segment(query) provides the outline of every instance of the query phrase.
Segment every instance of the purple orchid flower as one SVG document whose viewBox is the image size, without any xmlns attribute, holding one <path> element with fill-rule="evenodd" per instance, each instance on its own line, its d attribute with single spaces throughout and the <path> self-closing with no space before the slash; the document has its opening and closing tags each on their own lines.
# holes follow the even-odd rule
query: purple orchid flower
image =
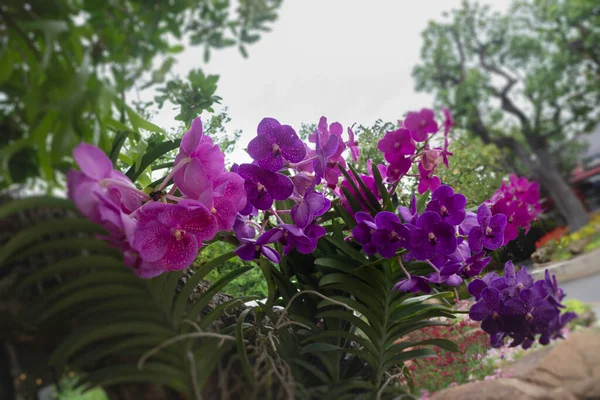
<svg viewBox="0 0 600 400">
<path fill-rule="evenodd" d="M 421 276 L 416 276 L 414 275 L 409 278 L 400 280 L 393 288 L 392 290 L 396 290 L 400 292 L 410 292 L 414 293 L 421 292 L 427 294 L 431 293 L 431 288 L 428 279 Z"/>
<path fill-rule="evenodd" d="M 455 228 L 450 224 L 443 221 L 439 214 L 430 211 L 426 211 L 417 218 L 415 225 L 406 224 L 411 232 L 410 250 L 413 257 L 418 260 L 426 260 L 432 257 L 437 253 L 444 255 L 451 255 L 457 248 L 457 241 L 455 233 Z"/>
<path fill-rule="evenodd" d="M 202 203 L 190 200 L 178 204 L 148 203 L 139 210 L 136 216 L 138 221 L 133 240 L 133 246 L 144 260 L 158 265 L 165 269 L 170 271 L 183 269 L 190 265 L 196 258 L 203 241 L 212 239 L 217 231 L 217 222 L 213 215 Z"/>
<path fill-rule="evenodd" d="M 280 243 L 284 245 L 284 255 L 289 254 L 294 247 L 299 252 L 303 254 L 311 254 L 316 248 L 318 243 L 318 239 L 326 234 L 325 229 L 321 226 L 314 224 L 308 225 L 306 228 L 302 229 L 294 225 L 288 224 L 282 224 L 281 227 L 284 230 L 283 235 L 280 239 Z"/>
<path fill-rule="evenodd" d="M 462 223 L 466 215 L 465 206 L 466 208 L 466 199 L 464 195 L 460 194 L 455 194 L 452 188 L 446 185 L 442 185 L 433 191 L 431 201 L 427 204 L 426 211 L 433 211 L 437 213 L 441 216 L 443 221 L 447 222 L 453 225 L 458 225 Z"/>
<path fill-rule="evenodd" d="M 432 283 L 441 284 L 445 284 L 449 286 L 459 286 L 463 280 L 458 274 L 462 264 L 457 262 L 449 262 L 444 266 L 437 272 L 432 273 L 428 276 L 428 280 Z"/>
<path fill-rule="evenodd" d="M 412 156 L 415 152 L 416 148 L 415 143 L 411 137 L 410 131 L 403 128 L 396 130 L 387 132 L 383 138 L 378 141 L 377 145 L 377 149 L 384 153 L 384 156 L 387 162 L 394 164 L 406 158 L 406 156 Z"/>
<path fill-rule="evenodd" d="M 418 165 L 419 175 L 419 179 L 418 190 L 419 194 L 423 194 L 428 190 L 434 191 L 436 189 L 441 185 L 441 181 L 439 177 L 433 175 L 433 170 L 426 170 L 420 162 Z"/>
<path fill-rule="evenodd" d="M 404 125 L 411 133 L 412 138 L 418 142 L 422 142 L 426 140 L 429 134 L 436 133 L 438 130 L 438 126 L 434 118 L 434 114 L 433 110 L 424 108 L 418 112 L 409 112 L 404 121 Z"/>
<path fill-rule="evenodd" d="M 270 118 L 265 118 L 258 124 L 258 135 L 249 142 L 248 147 L 248 153 L 258 164 L 261 167 L 274 172 L 280 171 L 285 161 L 296 163 L 302 161 L 306 155 L 306 150 L 305 146 L 291 126 L 287 125 L 281 125 L 276 119 Z"/>
<path fill-rule="evenodd" d="M 469 246 L 474 253 L 480 252 L 484 247 L 490 250 L 494 250 L 497 249 L 503 245 L 504 237 L 504 231 L 506 224 L 506 216 L 502 214 L 497 214 L 492 216 L 491 211 L 485 203 L 479 206 L 477 213 L 477 219 L 480 227 L 474 227 L 469 231 L 468 238 Z"/>
<path fill-rule="evenodd" d="M 346 144 L 350 150 L 351 154 L 351 156 L 354 162 L 357 162 L 360 156 L 360 150 L 358 144 L 358 143 L 355 139 L 355 135 L 351 127 L 348 127 L 347 130 L 349 138 L 349 140 Z"/>
<path fill-rule="evenodd" d="M 374 222 L 377 228 L 371 235 L 371 244 L 375 247 L 380 255 L 385 258 L 393 258 L 398 250 L 402 247 L 408 247 L 409 239 L 409 229 L 402 225 L 398 216 L 392 212 L 382 211 L 375 216 Z"/>
<path fill-rule="evenodd" d="M 131 181 L 122 173 L 113 169 L 112 162 L 101 149 L 86 143 L 81 143 L 73 150 L 73 156 L 81 171 L 70 170 L 67 175 L 68 195 L 82 214 L 96 223 L 101 223 L 102 218 L 101 214 L 107 203 L 103 199 L 107 200 L 125 213 L 130 214 L 142 205 L 142 196 Z"/>
<path fill-rule="evenodd" d="M 399 158 L 389 165 L 386 170 L 386 176 L 390 182 L 395 182 L 399 181 L 402 177 L 406 175 L 412 166 L 412 161 L 411 157 L 403 157 Z"/>
<path fill-rule="evenodd" d="M 277 229 L 271 229 L 263 233 L 257 240 L 251 239 L 245 239 L 241 240 L 242 244 L 234 251 L 238 257 L 246 261 L 251 261 L 260 258 L 261 254 L 273 263 L 279 263 L 280 259 L 279 253 L 271 247 L 266 245 L 277 242 L 283 234 L 282 229 L 275 228 Z"/>
<path fill-rule="evenodd" d="M 290 178 L 282 174 L 270 171 L 253 164 L 241 164 L 236 172 L 245 180 L 245 188 L 249 202 L 255 207 L 260 210 L 265 210 L 270 209 L 275 200 L 286 200 L 293 192 L 294 186 Z"/>
<path fill-rule="evenodd" d="M 192 199 L 201 201 L 206 204 L 212 203 L 212 180 L 219 176 L 225 171 L 224 156 L 218 145 L 214 144 L 211 138 L 203 134 L 203 131 L 201 119 L 199 117 L 194 120 L 190 129 L 183 137 L 181 143 L 179 152 L 174 161 L 174 169 L 173 180 L 181 192 L 186 196 Z"/>
<path fill-rule="evenodd" d="M 398 206 L 398 212 L 402 218 L 405 223 L 412 224 L 414 225 L 414 222 L 418 216 L 417 211 L 417 200 L 414 194 L 411 199 L 410 206 L 408 207 L 402 206 Z"/>
<path fill-rule="evenodd" d="M 368 255 L 373 255 L 377 253 L 377 249 L 372 243 L 372 237 L 373 233 L 377 230 L 377 226 L 374 219 L 369 214 L 365 212 L 359 211 L 354 216 L 357 224 L 354 228 L 352 233 L 355 240 L 363 246 L 363 251 Z"/>
<path fill-rule="evenodd" d="M 502 295 L 500 291 L 493 287 L 488 287 L 482 290 L 480 300 L 472 306 L 469 312 L 470 318 L 475 321 L 482 321 L 481 326 L 483 330 L 491 335 L 493 335 L 501 331 L 501 319 Z"/>
<path fill-rule="evenodd" d="M 466 277 L 471 277 L 478 276 L 485 267 L 491 261 L 492 257 L 486 257 L 486 251 L 482 251 L 475 254 L 465 260 L 464 266 L 462 270 L 461 269 L 461 274 Z"/>
<path fill-rule="evenodd" d="M 315 217 L 323 215 L 324 213 L 328 211 L 331 205 L 331 201 L 322 194 L 320 193 L 313 192 L 306 195 L 302 201 L 292 207 L 291 212 L 292 219 L 297 226 L 302 229 L 309 225 Z"/>
</svg>

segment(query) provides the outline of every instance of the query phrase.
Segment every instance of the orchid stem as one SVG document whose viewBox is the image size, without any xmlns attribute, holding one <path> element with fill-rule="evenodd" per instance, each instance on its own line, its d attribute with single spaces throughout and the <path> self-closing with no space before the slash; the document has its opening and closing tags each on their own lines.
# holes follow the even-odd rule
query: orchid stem
<svg viewBox="0 0 600 400">
<path fill-rule="evenodd" d="M 150 200 L 150 196 L 146 193 L 138 189 L 134 186 L 121 181 L 109 178 L 105 178 L 100 182 L 106 183 L 117 186 L 119 186 L 132 191 L 138 194 L 144 198 L 144 200 Z"/>
<path fill-rule="evenodd" d="M 263 227 L 259 224 L 253 221 L 247 221 L 247 224 L 251 225 L 257 228 L 261 234 L 264 230 L 264 227 Z"/>
<path fill-rule="evenodd" d="M 183 166 L 187 165 L 190 160 L 191 159 L 187 159 L 187 162 L 186 160 L 182 160 L 176 165 L 174 167 L 163 180 L 159 186 L 154 190 L 158 191 L 162 191 L 177 171 L 184 167 Z"/>
<path fill-rule="evenodd" d="M 179 202 L 184 199 L 168 194 L 164 196 L 167 199 L 178 203 Z"/>
<path fill-rule="evenodd" d="M 274 208 L 271 208 L 270 211 L 278 220 L 279 222 L 283 224 L 285 223 L 281 218 L 278 213 Z"/>
<path fill-rule="evenodd" d="M 438 274 L 440 271 L 430 260 L 426 260 L 426 261 Z"/>
<path fill-rule="evenodd" d="M 405 268 L 402 261 L 402 257 L 400 254 L 398 257 L 398 262 L 400 267 L 410 281 L 411 278 L 411 276 L 410 274 Z"/>
</svg>

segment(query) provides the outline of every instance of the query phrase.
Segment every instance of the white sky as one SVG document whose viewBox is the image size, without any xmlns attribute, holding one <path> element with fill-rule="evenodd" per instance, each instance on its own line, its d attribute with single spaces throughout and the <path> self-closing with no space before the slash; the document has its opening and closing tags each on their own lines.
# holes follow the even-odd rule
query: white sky
<svg viewBox="0 0 600 400">
<path fill-rule="evenodd" d="M 369 125 L 379 118 L 394 122 L 409 111 L 432 105 L 432 96 L 415 92 L 411 70 L 420 60 L 421 34 L 429 20 L 440 20 L 441 12 L 460 7 L 460 0 L 285 0 L 273 29 L 248 49 L 250 58 L 244 59 L 235 48 L 213 52 L 209 64 L 203 64 L 202 49 L 190 47 L 180 54 L 173 72 L 185 76 L 190 69 L 200 67 L 207 73 L 220 74 L 217 95 L 222 97 L 232 119 L 229 129 L 242 129 L 243 135 L 232 157 L 235 162 L 250 160 L 243 149 L 256 133 L 256 126 L 263 117 L 270 116 L 299 130 L 301 122 L 316 123 L 322 114 L 331 122 L 338 121 L 345 127 L 354 123 Z M 152 121 L 166 128 L 177 126 L 173 118 L 177 113 L 166 105 Z M 504 10 L 509 6 L 510 0 L 487 0 L 495 9 Z"/>
</svg>

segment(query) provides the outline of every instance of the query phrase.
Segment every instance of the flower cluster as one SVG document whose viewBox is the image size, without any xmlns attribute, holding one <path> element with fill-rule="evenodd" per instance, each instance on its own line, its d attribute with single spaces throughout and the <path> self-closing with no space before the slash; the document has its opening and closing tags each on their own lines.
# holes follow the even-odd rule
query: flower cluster
<svg viewBox="0 0 600 400">
<path fill-rule="evenodd" d="M 397 260 L 406 277 L 394 286 L 397 291 L 430 293 L 434 285 L 456 286 L 479 275 L 491 259 L 486 252 L 497 249 L 516 237 L 519 228 L 527 228 L 540 211 L 538 184 L 512 175 L 492 198 L 474 210 L 466 210 L 467 198 L 440 181 L 433 173 L 442 162 L 448 167 L 448 135 L 454 123 L 449 111 L 444 109 L 443 140 L 439 147 L 432 147 L 432 138 L 440 130 L 431 109 L 408 113 L 397 129 L 386 133 L 378 143 L 378 149 L 383 152 L 386 163 L 381 165 L 367 164 L 368 174 L 360 174 L 352 167 L 349 175 L 344 155 L 347 151 L 355 162 L 359 156 L 358 143 L 351 128 L 345 131 L 340 123 L 321 118 L 316 129 L 304 144 L 292 127 L 266 117 L 258 124 L 256 136 L 249 142 L 247 151 L 252 161 L 226 169 L 223 151 L 203 132 L 201 120 L 197 118 L 183 138 L 172 168 L 155 188 L 141 190 L 124 175 L 115 169 L 106 154 L 92 145 L 81 144 L 74 150 L 74 158 L 79 168 L 68 173 L 69 196 L 83 215 L 105 227 L 108 235 L 103 238 L 123 252 L 125 264 L 141 277 L 153 277 L 167 271 L 181 270 L 192 264 L 201 248 L 221 231 L 233 231 L 238 244 L 234 254 L 247 262 L 262 257 L 276 263 L 293 251 L 305 254 L 314 252 L 320 239 L 328 233 L 322 222 L 332 218 L 323 218 L 337 199 L 356 221 L 350 239 L 369 256 Z M 542 344 L 558 336 L 561 328 L 572 316 L 558 313 L 563 294 L 550 277 L 535 283 L 523 268 L 516 274 L 511 264 L 503 278 L 490 274 L 469 284 L 469 289 L 479 302 L 470 311 L 498 346 L 508 336 L 513 338 L 513 345 L 529 346 L 538 334 Z M 411 203 L 393 210 L 390 200 L 400 180 L 406 176 L 418 178 L 418 193 L 432 192 L 429 201 L 424 203 L 413 196 Z M 426 268 L 428 272 L 410 274 L 404 266 L 405 261 Z M 408 174 L 415 164 L 419 174 Z"/>
<path fill-rule="evenodd" d="M 577 316 L 572 312 L 560 313 L 560 309 L 565 307 L 560 303 L 565 296 L 562 290 L 557 285 L 556 276 L 551 276 L 547 270 L 544 278 L 534 282 L 533 278 L 523 266 L 517 273 L 513 264 L 510 260 L 505 266 L 505 274 L 502 278 L 493 272 L 488 274 L 482 279 L 475 279 L 468 286 L 469 291 L 477 301 L 471 308 L 469 314 L 471 319 L 481 322 L 481 328 L 490 335 L 492 347 L 501 347 L 507 337 L 512 338 L 511 348 L 520 345 L 525 349 L 529 348 L 537 338 L 541 344 L 548 344 L 550 340 L 561 336 L 561 332 L 565 325 Z"/>
<path fill-rule="evenodd" d="M 149 194 L 138 189 L 125 175 L 113 169 L 111 161 L 100 149 L 85 143 L 80 144 L 74 151 L 74 158 L 81 171 L 71 170 L 68 175 L 69 196 L 83 215 L 104 226 L 109 234 L 105 239 L 123 252 L 125 264 L 133 269 L 138 276 L 146 278 L 156 276 L 164 272 L 184 269 L 196 259 L 199 249 L 205 241 L 212 240 L 218 231 L 232 229 L 237 213 L 246 206 L 246 193 L 243 179 L 237 174 L 225 170 L 224 155 L 208 136 L 203 135 L 201 120 L 195 119 L 191 128 L 184 136 L 172 170 L 159 186 Z M 168 193 L 163 190 L 172 180 L 174 184 Z M 177 190 L 181 195 L 173 196 Z"/>
<path fill-rule="evenodd" d="M 364 251 L 369 255 L 379 254 L 382 258 L 392 258 L 401 253 L 404 261 L 416 260 L 426 262 L 433 270 L 427 277 L 411 275 L 406 271 L 407 278 L 397 283 L 396 290 L 413 292 L 422 291 L 427 293 L 431 291 L 430 283 L 458 286 L 466 279 L 480 274 L 491 258 L 486 256 L 484 249 L 494 250 L 502 246 L 506 219 L 505 215 L 492 215 L 489 207 L 485 204 L 480 205 L 476 214 L 466 211 L 466 198 L 445 184 L 434 190 L 424 212 L 418 214 L 415 196 L 409 207 L 399 206 L 397 214 L 386 211 L 380 212 L 373 217 L 365 212 L 355 213 L 356 225 L 353 231 L 353 239 L 361 244 Z"/>
<path fill-rule="evenodd" d="M 505 215 L 507 220 L 503 236 L 503 245 L 517 238 L 519 228 L 523 228 L 527 233 L 532 221 L 541 213 L 540 192 L 539 184 L 536 182 L 529 182 L 525 177 L 521 177 L 511 174 L 508 181 L 503 182 L 499 190 L 486 202 L 494 215 L 501 214 Z"/>
</svg>

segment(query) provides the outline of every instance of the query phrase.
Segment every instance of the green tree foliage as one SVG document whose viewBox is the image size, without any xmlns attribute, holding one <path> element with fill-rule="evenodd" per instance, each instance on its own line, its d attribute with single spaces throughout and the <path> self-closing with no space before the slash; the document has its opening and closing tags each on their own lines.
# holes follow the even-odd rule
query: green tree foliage
<svg viewBox="0 0 600 400">
<path fill-rule="evenodd" d="M 254 265 L 253 269 L 242 275 L 237 278 L 222 289 L 223 293 L 236 297 L 249 296 L 257 296 L 261 299 L 266 298 L 268 293 L 267 284 L 261 271 L 254 263 L 248 263 L 243 261 L 236 256 L 224 262 L 213 270 L 207 275 L 207 280 L 212 284 L 219 281 L 223 277 L 235 270 L 242 268 L 246 265 Z M 215 242 L 202 249 L 196 262 L 197 265 L 201 265 L 215 258 L 232 251 L 236 248 L 226 242 Z"/>
<path fill-rule="evenodd" d="M 462 133 L 450 144 L 449 149 L 453 154 L 449 161 L 449 169 L 441 166 L 436 169 L 436 173 L 444 184 L 450 185 L 458 192 L 463 193 L 468 200 L 467 207 L 475 207 L 489 199 L 500 186 L 503 180 L 508 174 L 502 154 L 496 146 L 489 144 L 483 144 L 479 138 L 469 137 L 466 133 Z"/>
<path fill-rule="evenodd" d="M 246 46 L 255 42 L 274 20 L 281 0 L 246 0 L 233 3 L 229 0 L 181 0 L 148 2 L 140 0 L 100 1 L 36 0 L 27 2 L 11 0 L 3 3 L 0 15 L 0 154 L 2 165 L 1 188 L 37 175 L 50 183 L 59 181 L 56 171 L 65 171 L 70 165 L 69 155 L 74 145 L 82 140 L 97 144 L 108 153 L 116 156 L 124 142 L 134 150 L 129 158 L 120 160 L 134 166 L 147 146 L 142 133 L 162 133 L 162 129 L 147 121 L 126 97 L 129 90 L 156 87 L 160 90 L 156 100 L 160 105 L 168 100 L 181 109 L 178 120 L 188 123 L 194 117 L 221 100 L 215 94 L 218 75 L 205 75 L 199 70 L 191 71 L 185 84 L 177 77 L 167 79 L 178 54 L 184 49 L 184 37 L 191 45 L 203 47 L 205 61 L 209 59 L 211 50 L 237 46 L 243 55 L 247 55 Z M 118 137 L 117 148 L 111 149 L 114 137 Z"/>
<path fill-rule="evenodd" d="M 541 18 L 544 2 L 518 2 L 507 15 L 491 12 L 488 7 L 465 1 L 460 9 L 451 11 L 443 21 L 431 22 L 423 34 L 422 63 L 414 68 L 417 89 L 435 94 L 438 104 L 450 106 L 458 124 L 480 138 L 486 144 L 492 143 L 515 155 L 524 168 L 541 181 L 573 230 L 584 225 L 588 218 L 582 205 L 561 175 L 555 160 L 561 158 L 563 148 L 580 135 L 589 131 L 599 122 L 600 114 L 597 106 L 600 93 L 597 82 L 586 77 L 589 63 L 582 56 L 572 57 L 566 41 L 562 46 L 556 45 L 561 39 L 555 35 L 556 42 L 549 41 L 547 35 L 538 25 L 547 23 Z M 569 8 L 585 2 L 564 0 L 556 3 Z M 575 28 L 571 20 L 565 20 L 566 27 Z"/>
</svg>

